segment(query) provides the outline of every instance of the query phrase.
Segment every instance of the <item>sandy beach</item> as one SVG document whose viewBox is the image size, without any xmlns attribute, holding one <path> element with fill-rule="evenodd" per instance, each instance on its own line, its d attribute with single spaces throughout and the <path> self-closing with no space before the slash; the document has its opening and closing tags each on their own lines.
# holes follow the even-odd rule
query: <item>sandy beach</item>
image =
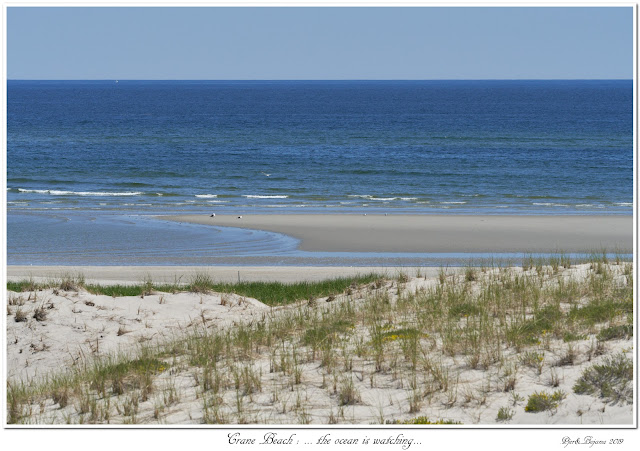
<svg viewBox="0 0 640 451">
<path fill-rule="evenodd" d="M 121 284 L 125 285 L 138 284 L 149 279 L 158 284 L 185 283 L 198 274 L 208 274 L 214 281 L 229 283 L 233 283 L 239 280 L 247 282 L 277 282 L 290 283 L 304 281 L 318 281 L 338 277 L 347 277 L 371 273 L 383 274 L 392 277 L 401 272 L 413 276 L 418 273 L 432 277 L 437 276 L 438 268 L 395 267 L 354 267 L 334 266 L 328 267 L 276 266 L 87 266 L 52 266 L 12 265 L 7 268 L 7 281 L 18 281 L 31 279 L 38 283 L 71 275 L 82 274 L 87 282 L 108 285 Z"/>
<path fill-rule="evenodd" d="M 225 227 L 237 227 L 282 233 L 300 240 L 299 249 L 306 251 L 347 252 L 468 253 L 566 252 L 587 253 L 604 249 L 609 252 L 632 253 L 633 218 L 629 216 L 506 216 L 458 215 L 318 215 L 288 214 L 284 215 L 243 215 L 240 220 L 237 216 L 219 215 L 213 217 L 202 215 L 186 215 L 162 216 L 161 219 Z"/>
</svg>

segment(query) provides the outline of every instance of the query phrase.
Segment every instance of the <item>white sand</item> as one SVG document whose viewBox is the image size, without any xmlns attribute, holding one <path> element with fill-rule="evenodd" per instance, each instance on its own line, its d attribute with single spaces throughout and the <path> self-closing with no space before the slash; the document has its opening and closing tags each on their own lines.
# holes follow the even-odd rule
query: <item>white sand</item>
<svg viewBox="0 0 640 451">
<path fill-rule="evenodd" d="M 325 424 L 332 418 L 344 423 L 371 424 L 390 419 L 399 420 L 424 416 L 434 419 L 451 419 L 468 424 L 488 424 L 500 426 L 495 419 L 501 406 L 513 410 L 513 417 L 509 424 L 553 424 L 630 425 L 633 420 L 633 405 L 624 404 L 612 405 L 592 396 L 574 394 L 572 387 L 585 369 L 611 355 L 621 353 L 633 356 L 633 340 L 615 340 L 606 343 L 606 354 L 587 360 L 587 342 L 579 342 L 575 364 L 567 366 L 553 366 L 566 351 L 566 343 L 555 339 L 545 354 L 545 367 L 541 374 L 531 368 L 522 366 L 518 369 L 515 390 L 523 399 L 515 402 L 511 392 L 499 391 L 500 375 L 490 371 L 470 369 L 462 358 L 442 356 L 438 363 L 456 376 L 456 391 L 438 392 L 431 398 L 422 401 L 419 411 L 409 412 L 410 382 L 407 375 L 384 372 L 379 374 L 357 364 L 348 374 L 361 399 L 356 404 L 336 407 L 336 396 L 330 386 L 345 384 L 346 380 L 324 380 L 317 361 L 301 362 L 302 380 L 290 390 L 285 386 L 273 392 L 283 376 L 270 372 L 268 355 L 252 360 L 252 368 L 263 373 L 263 389 L 250 397 L 251 402 L 245 406 L 246 422 L 296 424 L 304 421 Z M 66 369 L 91 361 L 91 357 L 119 350 L 126 352 L 156 340 L 162 342 L 193 330 L 232 327 L 237 324 L 287 312 L 297 306 L 272 309 L 255 300 L 230 295 L 209 294 L 203 295 L 194 293 L 156 294 L 143 297 L 114 298 L 79 292 L 58 292 L 48 289 L 32 293 L 8 293 L 12 314 L 7 317 L 8 357 L 8 375 L 10 380 L 24 379 Z M 203 422 L 203 401 L 198 394 L 200 390 L 193 382 L 198 370 L 187 368 L 176 373 L 162 374 L 156 382 L 156 393 L 152 399 L 140 403 L 137 421 L 141 423 L 158 423 L 154 413 L 155 406 L 171 387 L 177 391 L 179 399 L 162 410 L 161 422 L 168 424 L 198 424 Z M 568 395 L 556 410 L 538 413 L 524 412 L 525 400 L 534 392 L 562 390 Z M 413 278 L 403 289 L 412 291 L 429 288 L 438 283 L 432 278 Z M 42 405 L 40 421 L 61 421 L 58 406 Z M 226 390 L 221 399 L 225 406 L 235 406 L 235 391 Z M 38 307 L 45 308 L 46 316 L 41 322 L 32 317 Z M 15 322 L 18 307 L 25 313 L 27 321 Z M 551 388 L 548 384 L 553 372 L 559 380 L 559 386 Z M 331 304 L 318 299 L 320 309 L 343 301 L 339 297 Z M 579 276 L 586 271 L 584 266 L 570 270 Z M 233 423 L 242 420 L 228 414 L 226 420 Z M 124 417 L 113 416 L 110 422 L 119 423 Z M 389 284 L 387 288 L 392 298 L 396 290 Z M 513 351 L 507 351 L 504 358 L 514 357 Z M 78 409 L 70 406 L 66 409 L 73 414 Z M 364 292 L 354 294 L 356 301 Z"/>
<path fill-rule="evenodd" d="M 144 297 L 115 297 L 91 294 L 85 291 L 73 292 L 46 289 L 41 291 L 8 295 L 9 304 L 25 302 L 10 307 L 14 314 L 7 324 L 8 350 L 8 379 L 42 376 L 48 372 L 83 363 L 90 358 L 120 351 L 129 352 L 139 344 L 147 344 L 151 341 L 160 342 L 184 335 L 185 330 L 212 325 L 223 327 L 258 317 L 270 308 L 255 300 L 231 294 L 207 294 L 185 293 L 148 295 Z M 41 322 L 33 318 L 34 311 L 43 307 L 47 317 Z M 15 312 L 19 309 L 26 314 L 27 322 L 15 322 Z M 220 305 L 223 296 L 227 305 Z"/>
</svg>

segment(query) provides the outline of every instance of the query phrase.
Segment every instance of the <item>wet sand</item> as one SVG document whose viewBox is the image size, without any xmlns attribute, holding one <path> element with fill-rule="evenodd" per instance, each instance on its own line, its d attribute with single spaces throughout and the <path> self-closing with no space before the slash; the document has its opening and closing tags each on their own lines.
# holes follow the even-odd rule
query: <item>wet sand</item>
<svg viewBox="0 0 640 451">
<path fill-rule="evenodd" d="M 588 253 L 605 249 L 609 252 L 632 253 L 633 241 L 633 218 L 629 216 L 503 216 L 457 215 L 322 215 L 284 214 L 280 215 L 244 215 L 240 218 L 229 215 L 184 215 L 164 216 L 160 219 L 208 225 L 270 231 L 285 234 L 300 240 L 299 249 L 305 251 L 342 252 L 486 253 L 511 253 L 518 252 L 549 253 L 557 252 Z"/>
</svg>

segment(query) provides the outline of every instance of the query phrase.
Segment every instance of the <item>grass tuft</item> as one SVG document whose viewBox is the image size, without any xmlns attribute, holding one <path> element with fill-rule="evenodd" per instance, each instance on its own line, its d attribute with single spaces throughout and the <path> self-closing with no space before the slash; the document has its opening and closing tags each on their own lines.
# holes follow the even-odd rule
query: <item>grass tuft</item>
<svg viewBox="0 0 640 451">
<path fill-rule="evenodd" d="M 510 421 L 513 417 L 515 413 L 516 412 L 508 407 L 501 407 L 498 412 L 497 414 L 496 421 L 499 422 L 506 422 Z"/>
<path fill-rule="evenodd" d="M 626 324 L 624 325 L 612 326 L 602 330 L 597 334 L 597 339 L 601 341 L 605 341 L 621 339 L 628 339 L 632 337 L 634 333 L 633 328 L 633 324 Z"/>
</svg>

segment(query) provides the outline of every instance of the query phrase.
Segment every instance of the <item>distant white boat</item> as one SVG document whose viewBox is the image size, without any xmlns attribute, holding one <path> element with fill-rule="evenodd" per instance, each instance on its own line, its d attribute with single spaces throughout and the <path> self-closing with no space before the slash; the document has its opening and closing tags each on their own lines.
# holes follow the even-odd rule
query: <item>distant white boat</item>
<svg viewBox="0 0 640 451">
<path fill-rule="evenodd" d="M 118 83 L 120 81 L 116 80 L 115 83 Z"/>
</svg>

